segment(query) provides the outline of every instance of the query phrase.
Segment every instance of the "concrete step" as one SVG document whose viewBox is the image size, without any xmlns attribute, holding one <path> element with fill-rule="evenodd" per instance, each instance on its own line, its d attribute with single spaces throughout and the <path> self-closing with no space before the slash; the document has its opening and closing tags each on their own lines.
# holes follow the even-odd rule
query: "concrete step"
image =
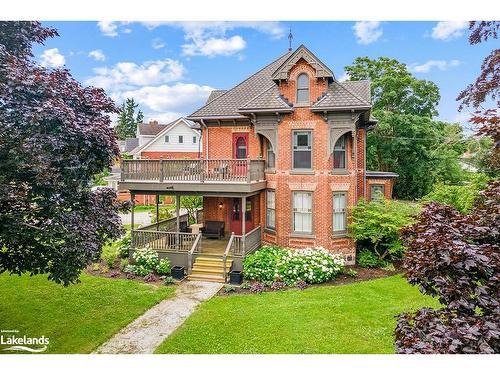
<svg viewBox="0 0 500 375">
<path fill-rule="evenodd" d="M 197 265 L 211 267 L 218 267 L 223 268 L 224 264 L 221 260 L 221 262 L 208 260 L 199 260 L 197 258 L 193 264 L 193 266 Z M 226 267 L 230 267 L 232 264 L 232 260 L 227 260 L 226 263 Z"/>
<path fill-rule="evenodd" d="M 193 274 L 187 276 L 188 280 L 217 282 L 224 283 L 225 281 L 222 275 L 215 275 L 203 273 L 191 273 Z"/>
<path fill-rule="evenodd" d="M 223 273 L 223 268 L 220 268 L 200 266 L 194 265 L 192 269 L 192 272 L 195 273 L 202 273 L 217 274 L 222 275 Z M 226 267 L 226 272 L 229 273 L 230 271 L 230 267 Z"/>
</svg>

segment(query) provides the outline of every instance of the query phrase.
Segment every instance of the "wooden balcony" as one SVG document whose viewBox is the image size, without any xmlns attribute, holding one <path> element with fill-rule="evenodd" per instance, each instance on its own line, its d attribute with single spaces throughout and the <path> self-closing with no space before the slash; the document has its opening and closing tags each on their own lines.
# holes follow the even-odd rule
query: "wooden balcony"
<svg viewBox="0 0 500 375">
<path fill-rule="evenodd" d="M 265 188 L 265 160 L 237 159 L 212 159 L 208 160 L 200 159 L 161 159 L 159 160 L 123 160 L 121 170 L 121 180 L 119 184 L 119 189 L 135 191 L 167 191 L 213 193 L 235 192 L 242 193 L 249 193 Z"/>
</svg>

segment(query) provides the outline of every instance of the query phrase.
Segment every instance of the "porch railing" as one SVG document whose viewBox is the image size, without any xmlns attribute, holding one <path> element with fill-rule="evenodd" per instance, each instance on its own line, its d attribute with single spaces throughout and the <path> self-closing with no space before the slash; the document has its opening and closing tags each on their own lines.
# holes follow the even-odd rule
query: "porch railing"
<svg viewBox="0 0 500 375">
<path fill-rule="evenodd" d="M 171 182 L 238 182 L 247 183 L 259 181 L 263 181 L 265 177 L 264 171 L 265 167 L 265 160 L 237 159 L 168 159 L 150 160 L 146 159 L 144 160 L 122 160 L 121 175 L 121 181 L 126 181 Z"/>
<path fill-rule="evenodd" d="M 157 251 L 166 251 L 186 253 L 191 250 L 195 241 L 199 234 L 173 232 L 169 232 L 153 230 L 138 229 L 133 231 L 132 236 L 132 247 L 136 249 L 142 248 L 147 246 Z"/>
<path fill-rule="evenodd" d="M 230 253 L 236 256 L 242 257 L 256 250 L 260 246 L 261 242 L 261 227 L 259 226 L 244 235 L 232 235 L 232 242 L 230 238 L 231 245 L 230 249 Z"/>
<path fill-rule="evenodd" d="M 202 235 L 200 232 L 196 237 L 195 241 L 193 243 L 191 248 L 188 253 L 187 266 L 187 270 L 188 274 L 191 274 L 192 270 L 193 260 L 193 255 L 197 253 L 201 253 L 201 249 Z"/>
</svg>

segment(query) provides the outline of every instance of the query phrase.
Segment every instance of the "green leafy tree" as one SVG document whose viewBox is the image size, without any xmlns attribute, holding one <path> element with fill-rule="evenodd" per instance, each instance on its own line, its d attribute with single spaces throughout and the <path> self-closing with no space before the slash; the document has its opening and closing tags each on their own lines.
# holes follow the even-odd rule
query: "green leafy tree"
<svg viewBox="0 0 500 375">
<path fill-rule="evenodd" d="M 371 85 L 374 110 L 383 110 L 403 114 L 409 114 L 430 117 L 437 114 L 436 106 L 439 102 L 440 98 L 439 90 L 436 84 L 430 81 L 416 79 L 408 70 L 406 65 L 394 59 L 386 57 L 381 57 L 375 60 L 365 57 L 359 57 L 355 59 L 353 64 L 345 67 L 345 69 L 351 80 L 362 80 L 367 79 L 371 81 Z"/>
<path fill-rule="evenodd" d="M 400 177 L 395 181 L 394 196 L 403 199 L 412 199 L 419 198 L 430 192 L 435 182 L 459 182 L 462 178 L 462 170 L 458 158 L 465 149 L 463 145 L 462 130 L 459 125 L 431 120 L 437 113 L 436 107 L 440 99 L 439 89 L 433 82 L 417 79 L 408 70 L 406 65 L 394 59 L 383 57 L 374 60 L 367 57 L 358 57 L 353 64 L 344 68 L 352 80 L 370 79 L 373 101 L 373 114 L 379 121 L 377 125 L 367 136 L 367 169 L 397 172 Z"/>
<path fill-rule="evenodd" d="M 136 132 L 138 124 L 142 123 L 144 116 L 141 110 L 136 111 L 138 107 L 133 98 L 127 98 L 122 104 L 121 106 L 117 124 L 115 130 L 118 139 L 123 140 L 127 138 L 133 138 L 136 136 Z"/>
<path fill-rule="evenodd" d="M 187 210 L 189 223 L 193 223 L 196 222 L 196 214 L 197 210 L 201 208 L 203 204 L 203 201 L 201 196 L 190 196 L 186 195 L 188 196 L 181 196 L 181 206 Z"/>
<path fill-rule="evenodd" d="M 378 257 L 380 261 L 387 259 L 397 258 L 401 256 L 403 252 L 403 247 L 399 235 L 399 231 L 406 225 L 413 223 L 415 217 L 418 212 L 418 208 L 415 204 L 410 204 L 393 200 L 382 199 L 367 202 L 360 200 L 357 205 L 353 207 L 351 214 L 352 222 L 349 226 L 349 232 L 351 237 L 359 242 L 360 248 L 364 247 L 371 251 Z"/>
</svg>

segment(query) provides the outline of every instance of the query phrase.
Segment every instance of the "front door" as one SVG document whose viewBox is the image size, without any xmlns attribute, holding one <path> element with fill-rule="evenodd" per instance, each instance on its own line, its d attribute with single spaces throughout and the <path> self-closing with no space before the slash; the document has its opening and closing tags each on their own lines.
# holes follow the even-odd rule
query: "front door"
<svg viewBox="0 0 500 375">
<path fill-rule="evenodd" d="M 252 209 L 253 205 L 253 201 L 251 197 L 246 198 L 246 206 L 244 212 L 241 206 L 242 202 L 242 198 L 233 198 L 231 210 L 230 214 L 231 232 L 233 232 L 237 235 L 242 235 L 242 220 L 245 220 L 245 232 L 247 233 L 253 229 L 253 211 Z"/>
<path fill-rule="evenodd" d="M 245 176 L 247 171 L 246 160 L 248 157 L 248 133 L 233 133 L 233 159 L 238 159 L 235 160 L 234 169 L 233 173 L 237 176 Z"/>
</svg>

